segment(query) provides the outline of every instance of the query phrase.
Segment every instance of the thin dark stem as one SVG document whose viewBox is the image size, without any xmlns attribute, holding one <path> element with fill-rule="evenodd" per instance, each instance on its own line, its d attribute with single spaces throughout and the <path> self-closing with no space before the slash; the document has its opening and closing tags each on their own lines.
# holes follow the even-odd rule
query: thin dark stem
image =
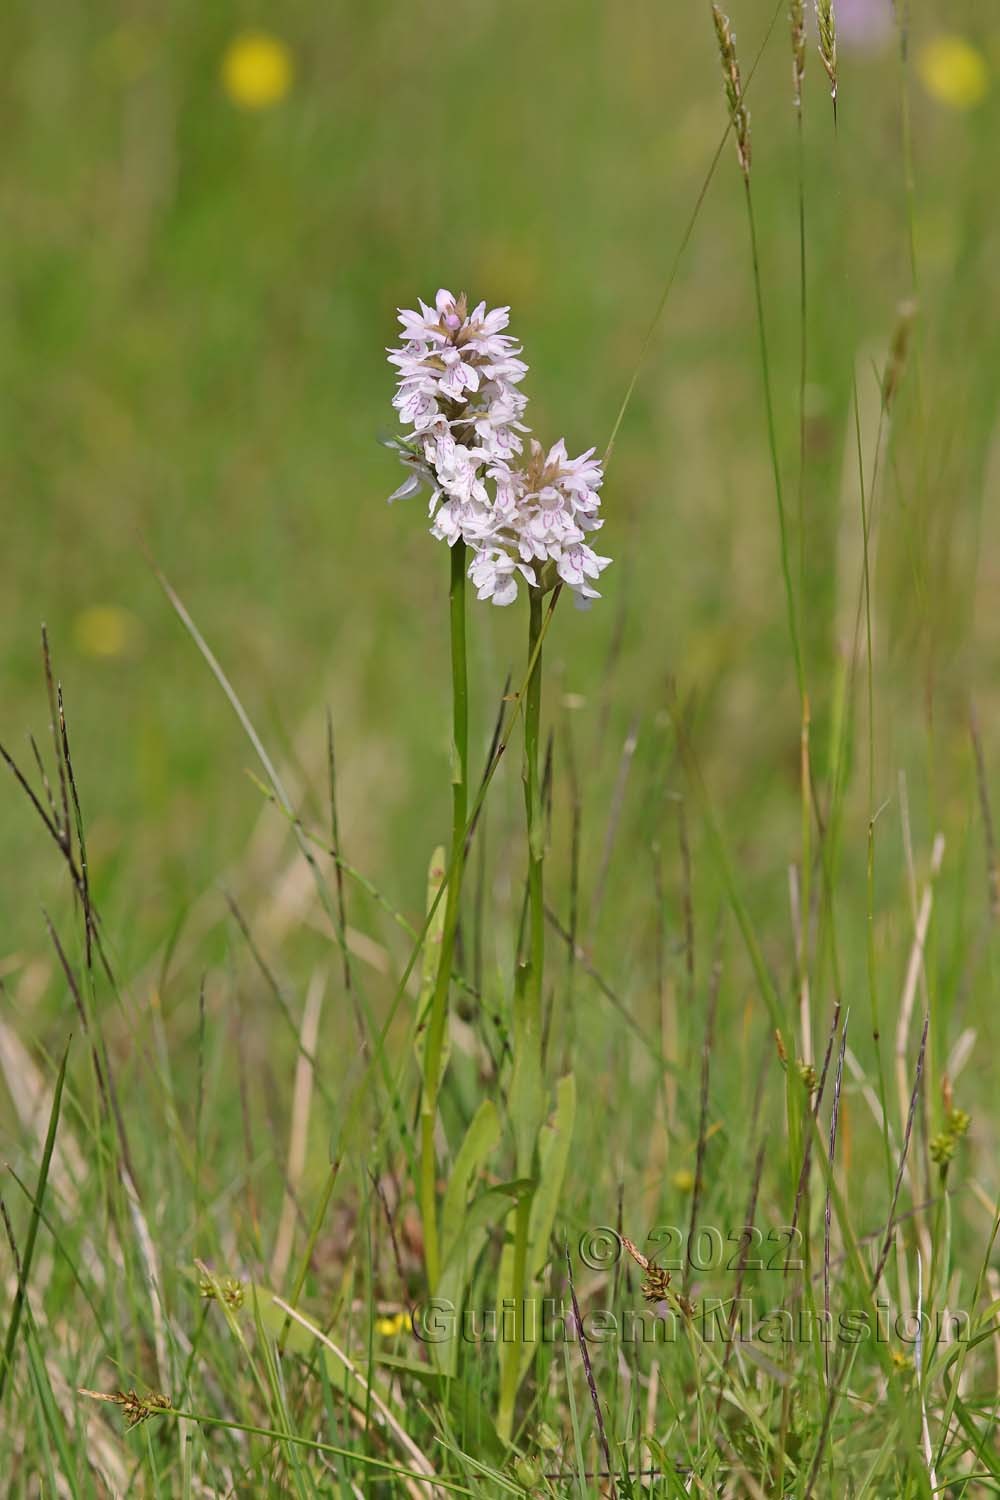
<svg viewBox="0 0 1000 1500">
<path fill-rule="evenodd" d="M 892 1191 L 893 1171 L 888 1122 L 888 1104 L 880 1034 L 878 985 L 875 939 L 875 823 L 878 816 L 875 805 L 875 748 L 873 647 L 871 593 L 871 518 L 874 501 L 874 473 L 870 498 L 866 503 L 859 408 L 856 381 L 853 385 L 853 403 L 858 462 L 863 553 L 863 590 L 866 642 L 868 733 L 868 791 L 869 813 L 867 845 L 867 970 L 873 1042 L 876 1057 L 879 1099 L 883 1115 L 883 1136 L 888 1188 Z"/>
<path fill-rule="evenodd" d="M 805 682 L 797 613 L 790 565 L 788 531 L 774 417 L 770 365 L 764 315 L 759 253 L 749 176 L 744 177 L 751 250 L 754 287 L 769 444 L 779 524 L 781 563 L 785 591 L 789 630 L 792 644 L 800 702 L 805 696 Z"/>
<path fill-rule="evenodd" d="M 590 1396 L 595 1418 L 595 1422 L 607 1473 L 613 1478 L 615 1474 L 600 1399 L 595 1380 L 573 1276 L 572 1262 L 568 1246 L 565 1246 L 565 1256 L 575 1329 L 578 1339 Z"/>
<path fill-rule="evenodd" d="M 801 630 L 806 598 L 806 528 L 805 505 L 806 441 L 806 393 L 808 366 L 807 324 L 808 320 L 805 191 L 805 160 L 802 105 L 800 96 L 796 110 L 797 138 L 799 250 L 800 302 L 798 528 L 798 587 Z M 809 697 L 806 691 L 801 702 L 800 767 L 801 804 L 801 923 L 799 935 L 799 989 L 803 1055 L 806 1062 L 812 1062 L 811 1019 L 809 1001 L 809 935 L 812 858 L 811 842 L 812 818 L 810 759 L 810 710 Z"/>
<path fill-rule="evenodd" d="M 364 1018 L 355 992 L 347 940 L 347 920 L 344 869 L 341 859 L 342 848 L 338 815 L 337 766 L 332 715 L 328 706 L 326 719 L 328 775 L 328 789 L 330 809 L 330 832 L 332 848 L 336 851 L 335 872 L 337 934 L 342 957 L 344 990 L 352 999 L 361 1050 L 366 1056 L 368 1051 L 368 1039 Z"/>
<path fill-rule="evenodd" d="M 710 1065 L 718 997 L 722 974 L 722 964 L 717 945 L 710 983 L 704 1036 L 702 1048 L 698 1140 L 697 1139 L 695 1178 L 692 1194 L 687 1244 L 688 1248 L 684 1270 L 684 1287 L 686 1293 L 690 1285 L 691 1253 L 694 1244 L 704 1177 L 704 1166 L 708 1132 L 709 1092 Z"/>
</svg>

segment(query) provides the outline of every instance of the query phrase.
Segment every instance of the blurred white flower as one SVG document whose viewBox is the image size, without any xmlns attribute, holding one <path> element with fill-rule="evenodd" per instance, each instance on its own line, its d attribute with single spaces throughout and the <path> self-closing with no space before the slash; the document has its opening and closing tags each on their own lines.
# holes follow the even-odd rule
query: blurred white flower
<svg viewBox="0 0 1000 1500">
<path fill-rule="evenodd" d="M 836 8 L 836 19 L 838 38 L 847 46 L 860 51 L 878 51 L 892 38 L 894 28 L 892 0 L 838 0 Z"/>
</svg>

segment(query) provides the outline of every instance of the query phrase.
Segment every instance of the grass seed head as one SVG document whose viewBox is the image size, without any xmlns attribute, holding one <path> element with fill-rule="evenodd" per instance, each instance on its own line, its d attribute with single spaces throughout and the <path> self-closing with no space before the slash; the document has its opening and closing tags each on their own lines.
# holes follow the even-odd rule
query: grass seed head
<svg viewBox="0 0 1000 1500">
<path fill-rule="evenodd" d="M 959 1143 L 968 1132 L 971 1122 L 971 1116 L 965 1110 L 953 1107 L 948 1099 L 944 1129 L 932 1138 L 929 1148 L 932 1160 L 944 1170 L 955 1156 Z"/>
<path fill-rule="evenodd" d="M 951 1161 L 957 1148 L 957 1138 L 947 1131 L 941 1131 L 931 1139 L 929 1149 L 932 1160 L 938 1165 L 944 1167 Z"/>
<path fill-rule="evenodd" d="M 134 1389 L 109 1393 L 80 1388 L 79 1393 L 91 1399 L 118 1405 L 125 1416 L 128 1429 L 135 1427 L 157 1413 L 171 1409 L 172 1403 L 170 1397 L 161 1393 L 151 1392 L 141 1398 Z"/>
<path fill-rule="evenodd" d="M 806 52 L 805 13 L 804 0 L 791 0 L 789 14 L 792 48 L 794 101 L 797 109 L 801 109 L 802 99 L 802 84 L 805 70 Z"/>
<path fill-rule="evenodd" d="M 229 1276 L 217 1281 L 208 1276 L 203 1276 L 199 1282 L 199 1295 L 206 1300 L 220 1299 L 233 1311 L 239 1311 L 243 1306 L 245 1295 L 243 1284 L 236 1278 Z"/>
<path fill-rule="evenodd" d="M 668 1299 L 671 1280 L 671 1272 L 649 1262 L 641 1289 L 644 1300 L 649 1303 L 654 1304 Z"/>
<path fill-rule="evenodd" d="M 726 99 L 735 136 L 738 158 L 745 180 L 749 180 L 751 161 L 751 149 L 749 125 L 749 115 L 744 102 L 742 84 L 735 44 L 735 36 L 728 17 L 713 3 L 713 17 L 723 70 Z"/>
<path fill-rule="evenodd" d="M 120 1395 L 120 1404 L 130 1429 L 160 1411 L 169 1409 L 171 1405 L 170 1397 L 161 1393 L 150 1393 L 145 1397 L 139 1397 L 134 1388 Z"/>
<path fill-rule="evenodd" d="M 818 1085 L 818 1076 L 815 1066 L 800 1059 L 797 1064 L 799 1075 L 806 1090 L 810 1095 L 816 1092 Z"/>
<path fill-rule="evenodd" d="M 515 1459 L 513 1466 L 513 1473 L 516 1480 L 529 1493 L 535 1493 L 542 1478 L 542 1466 L 536 1457 L 527 1458 L 522 1456 Z"/>
<path fill-rule="evenodd" d="M 819 53 L 830 82 L 832 100 L 836 104 L 838 88 L 838 77 L 836 24 L 832 0 L 816 0 L 816 14 L 819 33 Z"/>
</svg>

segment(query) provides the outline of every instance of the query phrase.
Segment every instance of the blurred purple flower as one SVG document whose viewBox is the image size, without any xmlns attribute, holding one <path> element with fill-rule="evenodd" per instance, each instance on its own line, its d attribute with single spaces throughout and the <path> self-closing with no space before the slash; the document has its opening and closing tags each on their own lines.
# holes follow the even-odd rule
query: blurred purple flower
<svg viewBox="0 0 1000 1500">
<path fill-rule="evenodd" d="M 843 45 L 860 51 L 875 51 L 883 48 L 892 36 L 894 25 L 892 0 L 838 0 L 835 7 L 838 39 Z"/>
</svg>

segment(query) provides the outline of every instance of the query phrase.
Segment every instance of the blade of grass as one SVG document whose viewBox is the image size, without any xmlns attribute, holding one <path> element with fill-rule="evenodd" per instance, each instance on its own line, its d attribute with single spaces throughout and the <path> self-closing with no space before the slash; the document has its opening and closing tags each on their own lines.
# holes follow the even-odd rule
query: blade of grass
<svg viewBox="0 0 1000 1500">
<path fill-rule="evenodd" d="M 63 1090 L 72 1037 L 67 1038 L 56 1082 L 45 1141 L 34 1194 L 28 1230 L 0 1366 L 0 1404 L 4 1398 L 21 1320 L 26 1304 L 27 1287 L 32 1265 L 61 1110 Z"/>
</svg>

